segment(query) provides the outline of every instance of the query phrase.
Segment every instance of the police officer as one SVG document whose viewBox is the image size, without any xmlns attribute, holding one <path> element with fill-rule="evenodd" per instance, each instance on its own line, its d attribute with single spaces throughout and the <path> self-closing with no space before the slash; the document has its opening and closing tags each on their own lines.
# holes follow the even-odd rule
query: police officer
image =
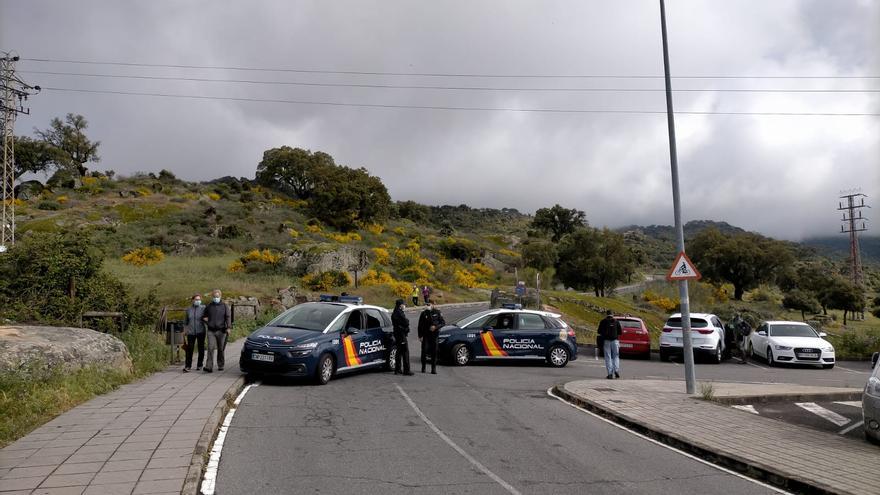
<svg viewBox="0 0 880 495">
<path fill-rule="evenodd" d="M 438 343 L 439 331 L 446 323 L 440 311 L 435 308 L 432 300 L 427 299 L 427 307 L 421 314 L 419 320 L 418 332 L 421 343 L 421 372 L 425 374 L 428 354 L 430 355 L 431 365 L 431 374 L 436 374 L 436 366 L 438 350 Z"/>
<path fill-rule="evenodd" d="M 413 375 L 410 369 L 410 357 L 408 347 L 409 321 L 404 312 L 406 307 L 403 299 L 397 299 L 392 315 L 393 331 L 396 353 L 394 368 L 394 374 L 400 374 L 402 369 L 404 375 L 409 376 Z"/>
</svg>

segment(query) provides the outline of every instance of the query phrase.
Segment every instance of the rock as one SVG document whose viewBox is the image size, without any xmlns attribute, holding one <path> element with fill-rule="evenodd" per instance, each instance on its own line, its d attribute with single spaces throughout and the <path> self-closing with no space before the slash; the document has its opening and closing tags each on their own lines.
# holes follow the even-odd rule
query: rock
<svg viewBox="0 0 880 495">
<path fill-rule="evenodd" d="M 0 371 L 23 371 L 35 365 L 34 371 L 54 370 L 60 367 L 67 372 L 93 365 L 128 372 L 132 372 L 132 361 L 126 346 L 121 340 L 111 335 L 84 328 L 12 325 L 14 326 L 0 326 Z"/>
<path fill-rule="evenodd" d="M 293 287 L 288 287 L 279 290 L 278 293 L 278 299 L 277 299 L 281 306 L 286 309 L 294 306 L 297 304 L 296 299 L 296 291 Z"/>
<path fill-rule="evenodd" d="M 41 182 L 34 180 L 23 182 L 15 186 L 14 191 L 15 198 L 25 201 L 31 200 L 43 192 L 45 188 Z"/>
<path fill-rule="evenodd" d="M 235 320 L 254 320 L 260 313 L 260 302 L 255 298 L 248 298 L 240 295 L 237 300 L 232 301 L 232 311 Z"/>
</svg>

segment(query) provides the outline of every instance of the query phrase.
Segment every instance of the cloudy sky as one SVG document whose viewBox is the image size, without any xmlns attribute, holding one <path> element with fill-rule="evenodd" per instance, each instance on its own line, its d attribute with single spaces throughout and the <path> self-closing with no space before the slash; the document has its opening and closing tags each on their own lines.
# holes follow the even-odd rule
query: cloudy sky
<svg viewBox="0 0 880 495">
<path fill-rule="evenodd" d="M 673 222 L 663 80 L 663 72 L 657 0 L 269 1 L 0 1 L 0 50 L 14 50 L 24 59 L 115 62 L 156 65 L 102 65 L 22 60 L 17 66 L 24 78 L 47 89 L 31 100 L 32 113 L 17 120 L 19 135 L 68 112 L 83 114 L 90 123 L 89 136 L 102 141 L 100 168 L 124 173 L 170 169 L 182 178 L 199 180 L 228 175 L 252 177 L 264 149 L 285 145 L 329 152 L 341 164 L 365 167 L 382 178 L 395 199 L 486 207 L 514 207 L 526 212 L 556 203 L 585 210 L 592 225 L 669 224 Z M 715 219 L 786 239 L 838 231 L 837 195 L 858 186 L 880 209 L 880 0 L 667 0 L 675 107 L 684 219 Z M 63 91 L 59 89 L 220 97 L 237 99 L 193 99 Z M 870 116 L 754 115 L 777 113 L 874 114 Z M 183 80 L 179 78 L 259 81 L 254 83 Z M 561 110 L 565 112 L 503 111 L 497 109 Z M 185 68 L 168 65 L 213 66 L 226 69 Z M 133 79 L 110 75 L 178 79 Z M 91 74 L 85 77 L 41 72 Z"/>
</svg>

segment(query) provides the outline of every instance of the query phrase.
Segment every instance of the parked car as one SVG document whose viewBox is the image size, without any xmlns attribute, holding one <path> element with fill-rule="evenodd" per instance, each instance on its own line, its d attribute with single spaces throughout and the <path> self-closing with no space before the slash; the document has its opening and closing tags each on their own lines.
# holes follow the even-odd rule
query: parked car
<svg viewBox="0 0 880 495">
<path fill-rule="evenodd" d="M 806 323 L 789 321 L 768 321 L 760 324 L 756 330 L 749 335 L 747 352 L 749 356 L 759 356 L 765 359 L 770 367 L 783 363 L 819 365 L 826 369 L 834 368 L 835 361 L 835 350 L 831 343 L 823 339 L 827 335 L 823 332 L 818 332 Z"/>
<path fill-rule="evenodd" d="M 878 364 L 878 357 L 880 353 L 875 352 L 872 357 L 873 367 L 873 371 L 867 382 L 863 396 L 862 404 L 864 424 L 864 432 L 867 439 L 874 443 L 880 444 L 880 364 Z"/>
<path fill-rule="evenodd" d="M 628 315 L 614 316 L 621 326 L 621 335 L 619 339 L 619 351 L 621 356 L 630 356 L 650 360 L 651 355 L 650 342 L 650 335 L 646 326 L 642 319 Z M 604 357 L 604 353 L 601 348 L 598 350 L 600 357 Z"/>
<path fill-rule="evenodd" d="M 716 315 L 704 313 L 691 313 L 690 317 L 692 346 L 695 357 L 699 356 L 706 357 L 713 363 L 720 364 L 726 352 L 723 323 Z M 675 313 L 667 320 L 660 337 L 660 361 L 667 361 L 674 355 L 683 355 L 682 319 L 680 313 Z"/>
</svg>

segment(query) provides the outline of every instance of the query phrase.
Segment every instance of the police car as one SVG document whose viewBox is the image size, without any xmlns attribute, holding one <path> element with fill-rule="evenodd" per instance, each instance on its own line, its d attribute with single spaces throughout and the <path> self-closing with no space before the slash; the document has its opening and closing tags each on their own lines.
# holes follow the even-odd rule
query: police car
<svg viewBox="0 0 880 495">
<path fill-rule="evenodd" d="M 463 366 L 475 360 L 509 359 L 540 359 L 555 367 L 564 367 L 568 362 L 577 358 L 577 344 L 574 330 L 561 320 L 561 315 L 547 312 L 522 309 L 519 304 L 506 304 L 499 308 L 485 311 L 474 314 L 442 328 L 438 337 L 439 355 L 448 359 L 456 365 Z"/>
<path fill-rule="evenodd" d="M 393 365 L 396 352 L 392 343 L 392 324 L 389 312 L 383 308 L 363 304 L 362 298 L 355 296 L 342 296 L 322 295 L 319 302 L 302 303 L 289 309 L 247 337 L 241 352 L 240 367 L 242 372 L 252 375 L 269 375 L 299 377 L 312 377 L 318 384 L 325 384 L 337 374 L 368 368 L 389 368 Z"/>
</svg>

